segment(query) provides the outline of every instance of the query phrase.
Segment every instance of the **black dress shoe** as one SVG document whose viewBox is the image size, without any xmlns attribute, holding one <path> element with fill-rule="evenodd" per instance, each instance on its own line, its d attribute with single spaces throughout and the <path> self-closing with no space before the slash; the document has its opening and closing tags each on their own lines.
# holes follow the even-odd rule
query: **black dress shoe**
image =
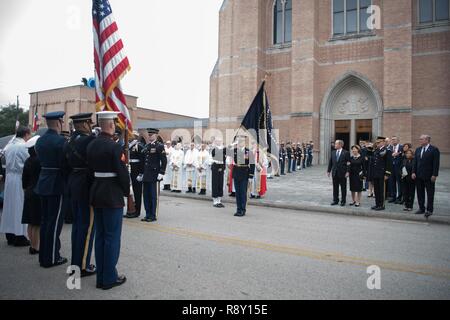
<svg viewBox="0 0 450 320">
<path fill-rule="evenodd" d="M 150 222 L 150 219 L 146 218 L 144 218 L 140 220 L 142 221 L 140 222 Z"/>
<path fill-rule="evenodd" d="M 29 253 L 30 255 L 34 255 L 39 254 L 39 251 L 31 247 L 29 249 Z"/>
<path fill-rule="evenodd" d="M 376 206 L 373 206 L 372 205 L 371 210 L 375 210 L 379 207 Z"/>
<path fill-rule="evenodd" d="M 236 212 L 234 215 L 234 216 L 239 217 L 243 216 L 242 215 L 242 213 L 240 212 Z"/>
<path fill-rule="evenodd" d="M 329 205 L 334 206 L 340 204 L 337 202 L 333 202 Z"/>
<path fill-rule="evenodd" d="M 425 214 L 425 211 L 423 211 L 419 209 L 419 210 L 414 213 L 418 215 L 421 214 Z"/>
<path fill-rule="evenodd" d="M 428 219 L 431 215 L 432 217 L 433 213 L 429 211 L 428 210 L 425 214 L 425 218 Z"/>
<path fill-rule="evenodd" d="M 82 270 L 81 272 L 81 276 L 82 278 L 85 277 L 91 276 L 96 274 L 96 267 L 93 265 L 89 265 L 91 266 L 87 266 L 89 267 L 85 269 L 87 270 Z"/>
<path fill-rule="evenodd" d="M 374 210 L 377 211 L 381 211 L 385 210 L 385 207 L 378 207 Z"/>
<path fill-rule="evenodd" d="M 50 268 L 55 267 L 61 265 L 62 265 L 68 262 L 68 260 L 66 258 L 60 257 L 54 264 L 50 265 L 45 265 L 41 264 L 41 267 L 49 269 L 47 268 Z"/>
<path fill-rule="evenodd" d="M 96 284 L 96 288 L 98 289 L 102 289 L 103 287 L 103 285 L 101 284 Z"/>
<path fill-rule="evenodd" d="M 14 242 L 14 246 L 17 247 L 26 247 L 31 245 L 30 241 L 24 237 L 16 237 L 16 238 Z"/>
<path fill-rule="evenodd" d="M 341 202 L 340 205 L 342 207 L 346 205 L 346 203 L 345 202 Z"/>
<path fill-rule="evenodd" d="M 155 222 L 158 220 L 155 218 L 151 218 L 150 220 L 149 218 L 147 222 Z"/>
<path fill-rule="evenodd" d="M 136 216 L 136 214 L 134 213 L 127 213 L 125 216 L 124 214 L 124 218 L 131 219 L 131 218 L 135 218 Z"/>
<path fill-rule="evenodd" d="M 218 206 L 220 208 L 225 208 L 225 206 L 221 203 L 219 203 Z"/>
<path fill-rule="evenodd" d="M 104 290 L 108 290 L 118 286 L 123 285 L 126 281 L 127 280 L 125 276 L 123 275 L 120 276 L 119 275 L 115 283 L 109 285 L 105 285 L 101 288 Z"/>
</svg>

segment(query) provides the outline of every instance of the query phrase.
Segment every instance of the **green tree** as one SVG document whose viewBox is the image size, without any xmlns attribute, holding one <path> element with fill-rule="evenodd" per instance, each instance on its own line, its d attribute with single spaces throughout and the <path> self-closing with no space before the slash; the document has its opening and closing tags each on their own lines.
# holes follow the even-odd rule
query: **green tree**
<svg viewBox="0 0 450 320">
<path fill-rule="evenodd" d="M 25 111 L 21 108 L 17 109 L 16 104 L 11 104 L 11 103 L 4 106 L 0 106 L 0 137 L 2 137 L 15 134 L 15 130 L 17 115 L 21 126 L 22 125 L 27 127 L 29 123 L 28 119 L 29 115 L 29 111 Z"/>
</svg>

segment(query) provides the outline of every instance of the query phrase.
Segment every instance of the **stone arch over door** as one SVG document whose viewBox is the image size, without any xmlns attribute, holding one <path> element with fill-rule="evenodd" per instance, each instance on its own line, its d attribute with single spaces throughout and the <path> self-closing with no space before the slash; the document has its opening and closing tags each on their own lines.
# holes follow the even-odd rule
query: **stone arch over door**
<svg viewBox="0 0 450 320">
<path fill-rule="evenodd" d="M 381 97 L 378 91 L 370 80 L 358 73 L 353 71 L 349 71 L 334 81 L 327 91 L 321 104 L 320 117 L 320 163 L 326 164 L 330 156 L 331 151 L 330 144 L 334 140 L 335 130 L 334 124 L 336 120 L 350 120 L 351 126 L 352 142 L 354 142 L 355 128 L 356 121 L 360 119 L 368 120 L 372 119 L 372 136 L 375 137 L 382 133 L 382 128 L 383 106 Z"/>
</svg>

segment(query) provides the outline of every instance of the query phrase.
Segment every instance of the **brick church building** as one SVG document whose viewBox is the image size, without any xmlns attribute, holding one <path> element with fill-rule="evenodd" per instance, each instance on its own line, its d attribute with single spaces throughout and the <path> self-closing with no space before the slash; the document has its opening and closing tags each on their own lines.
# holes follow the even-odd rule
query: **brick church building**
<svg viewBox="0 0 450 320">
<path fill-rule="evenodd" d="M 225 129 L 237 129 L 266 73 L 270 74 L 266 87 L 273 115 L 274 125 L 280 132 L 280 140 L 297 142 L 314 140 L 315 144 L 315 159 L 323 163 L 329 158 L 330 143 L 337 138 L 344 140 L 348 147 L 360 140 L 373 140 L 377 135 L 398 136 L 402 142 L 418 146 L 418 138 L 423 132 L 432 136 L 432 143 L 440 147 L 442 166 L 450 167 L 450 45 L 449 0 L 225 0 L 220 11 L 219 44 L 219 56 L 210 80 L 210 128 Z M 371 26 L 367 22 L 373 12 L 377 18 Z M 372 5 L 376 8 L 372 13 L 366 9 Z"/>
</svg>

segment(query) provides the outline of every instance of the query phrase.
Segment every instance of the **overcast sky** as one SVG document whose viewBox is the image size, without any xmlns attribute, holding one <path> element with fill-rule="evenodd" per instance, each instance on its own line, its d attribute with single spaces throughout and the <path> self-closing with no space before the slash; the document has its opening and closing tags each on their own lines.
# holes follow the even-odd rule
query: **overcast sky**
<svg viewBox="0 0 450 320">
<path fill-rule="evenodd" d="M 217 58 L 218 46 L 218 14 L 222 0 L 144 0 L 109 0 L 132 68 L 121 84 L 125 92 L 139 97 L 138 106 L 200 117 L 208 117 L 209 101 L 209 78 Z M 94 73 L 91 6 L 92 0 L 0 0 L 0 106 L 15 101 L 17 94 L 20 98 L 20 105 L 29 106 L 29 92 L 80 84 L 81 77 L 92 77 Z"/>
</svg>

